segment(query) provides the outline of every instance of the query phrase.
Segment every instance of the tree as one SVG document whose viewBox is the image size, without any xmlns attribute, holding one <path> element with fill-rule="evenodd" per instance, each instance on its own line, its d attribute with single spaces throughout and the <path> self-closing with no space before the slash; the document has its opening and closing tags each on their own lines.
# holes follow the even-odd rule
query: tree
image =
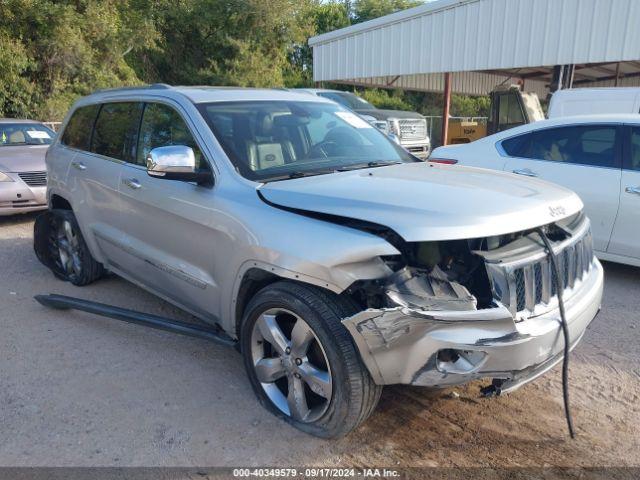
<svg viewBox="0 0 640 480">
<path fill-rule="evenodd" d="M 353 0 L 352 5 L 352 15 L 353 23 L 358 23 L 370 20 L 402 10 L 418 6 L 424 3 L 424 1 L 416 0 Z"/>
<path fill-rule="evenodd" d="M 100 2 L 87 0 L 68 1 L 38 0 L 4 0 L 0 5 L 0 38 L 2 65 L 0 72 L 0 84 L 2 91 L 0 98 L 0 111 L 12 115 L 29 116 L 45 119 L 60 119 L 66 112 L 71 102 L 78 97 L 100 88 L 140 82 L 126 57 L 137 48 L 153 40 L 153 36 L 145 26 L 144 16 L 137 15 L 133 0 L 126 1 L 106 0 Z"/>
<path fill-rule="evenodd" d="M 313 33 L 312 19 L 309 14 L 310 1 L 282 0 L 161 0 L 156 26 L 160 35 L 160 41 L 139 56 L 138 65 L 146 65 L 139 72 L 145 81 L 163 81 L 173 84 L 196 84 L 254 86 L 282 86 L 284 82 L 284 73 L 288 67 L 290 54 Z"/>
<path fill-rule="evenodd" d="M 310 35 L 318 35 L 349 26 L 352 23 L 349 15 L 349 4 L 343 0 L 333 0 L 326 2 L 319 0 L 312 0 L 308 5 L 306 12 L 311 21 Z M 289 65 L 285 77 L 285 84 L 290 87 L 307 87 L 313 85 L 312 70 L 313 59 L 312 56 L 312 50 L 305 39 L 302 43 L 296 44 L 291 52 L 289 60 Z"/>
</svg>

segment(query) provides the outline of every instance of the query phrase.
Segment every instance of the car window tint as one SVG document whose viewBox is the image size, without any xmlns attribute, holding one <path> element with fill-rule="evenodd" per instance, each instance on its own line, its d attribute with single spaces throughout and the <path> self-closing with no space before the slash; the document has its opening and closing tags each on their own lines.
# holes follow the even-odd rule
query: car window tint
<svg viewBox="0 0 640 480">
<path fill-rule="evenodd" d="M 585 165 L 608 167 L 615 167 L 616 126 L 599 126 L 573 126 L 539 130 L 531 133 L 531 138 L 519 156 L 529 158 Z"/>
<path fill-rule="evenodd" d="M 529 133 L 524 135 L 521 135 L 504 140 L 501 145 L 506 154 L 510 156 L 516 157 L 521 156 L 525 148 L 527 147 L 530 137 Z"/>
<path fill-rule="evenodd" d="M 98 111 L 99 104 L 77 108 L 68 122 L 61 138 L 61 143 L 67 146 L 83 150 L 88 150 L 93 125 Z"/>
<path fill-rule="evenodd" d="M 138 126 L 142 109 L 142 103 L 136 103 L 122 102 L 116 103 L 103 104 L 99 112 L 95 125 L 91 143 L 91 151 L 108 157 L 129 162 L 134 161 Z"/>
<path fill-rule="evenodd" d="M 136 163 L 140 165 L 146 165 L 146 158 L 150 151 L 155 148 L 164 146 L 181 145 L 190 147 L 194 150 L 197 168 L 208 168 L 203 156 L 186 124 L 177 111 L 170 107 L 162 104 L 150 103 L 145 106 L 141 124 Z"/>
<path fill-rule="evenodd" d="M 640 171 L 640 128 L 637 127 L 632 129 L 631 134 L 631 164 L 630 166 L 632 170 Z"/>
</svg>

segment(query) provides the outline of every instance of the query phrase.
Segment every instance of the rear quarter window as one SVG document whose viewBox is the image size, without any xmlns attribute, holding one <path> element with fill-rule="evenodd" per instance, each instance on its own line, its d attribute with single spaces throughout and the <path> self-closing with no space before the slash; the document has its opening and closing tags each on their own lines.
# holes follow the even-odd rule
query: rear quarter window
<svg viewBox="0 0 640 480">
<path fill-rule="evenodd" d="M 524 134 L 504 140 L 501 144 L 503 151 L 509 156 L 516 157 L 521 156 L 530 138 L 530 134 Z"/>
<path fill-rule="evenodd" d="M 67 124 L 61 138 L 61 144 L 82 150 L 88 150 L 93 126 L 99 108 L 98 104 L 79 108 L 75 110 Z"/>
</svg>

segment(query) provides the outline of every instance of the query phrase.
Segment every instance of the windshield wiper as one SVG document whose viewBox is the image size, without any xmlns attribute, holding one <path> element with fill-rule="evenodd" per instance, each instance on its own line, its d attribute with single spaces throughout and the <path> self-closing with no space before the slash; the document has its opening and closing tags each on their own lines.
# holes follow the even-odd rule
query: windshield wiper
<svg viewBox="0 0 640 480">
<path fill-rule="evenodd" d="M 327 174 L 335 172 L 332 168 L 328 170 L 321 170 L 299 171 L 293 171 L 286 174 L 270 177 L 263 179 L 263 182 L 268 183 L 268 182 L 306 177 Z"/>
<path fill-rule="evenodd" d="M 262 180 L 265 183 L 276 181 L 314 176 L 327 174 L 368 168 L 372 168 L 386 166 L 405 163 L 401 161 L 371 161 L 366 163 L 358 164 L 336 168 L 317 170 L 311 170 L 307 171 L 299 170 L 294 171 L 281 175 L 266 178 Z"/>
<path fill-rule="evenodd" d="M 370 161 L 370 162 L 341 167 L 335 170 L 340 172 L 343 171 L 348 171 L 362 169 L 367 168 L 371 168 L 401 164 L 405 162 L 399 161 Z"/>
</svg>

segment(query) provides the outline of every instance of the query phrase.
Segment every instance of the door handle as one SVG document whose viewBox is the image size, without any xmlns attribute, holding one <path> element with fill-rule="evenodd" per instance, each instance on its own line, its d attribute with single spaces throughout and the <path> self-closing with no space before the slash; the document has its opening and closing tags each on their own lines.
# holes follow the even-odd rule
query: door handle
<svg viewBox="0 0 640 480">
<path fill-rule="evenodd" d="M 87 169 L 86 165 L 81 162 L 77 161 L 73 161 L 75 162 L 72 162 L 72 166 L 77 169 L 82 171 Z"/>
<path fill-rule="evenodd" d="M 531 177 L 538 177 L 538 174 L 529 169 L 528 169 L 524 168 L 526 169 L 517 169 L 513 170 L 513 173 L 520 175 Z"/>
<path fill-rule="evenodd" d="M 133 189 L 140 189 L 142 186 L 138 180 L 134 178 L 129 178 L 131 179 L 123 179 L 122 182 L 124 184 L 130 188 Z"/>
<path fill-rule="evenodd" d="M 639 195 L 640 195 L 640 187 L 636 186 L 632 186 L 634 187 L 626 187 L 625 192 L 628 193 Z"/>
</svg>

